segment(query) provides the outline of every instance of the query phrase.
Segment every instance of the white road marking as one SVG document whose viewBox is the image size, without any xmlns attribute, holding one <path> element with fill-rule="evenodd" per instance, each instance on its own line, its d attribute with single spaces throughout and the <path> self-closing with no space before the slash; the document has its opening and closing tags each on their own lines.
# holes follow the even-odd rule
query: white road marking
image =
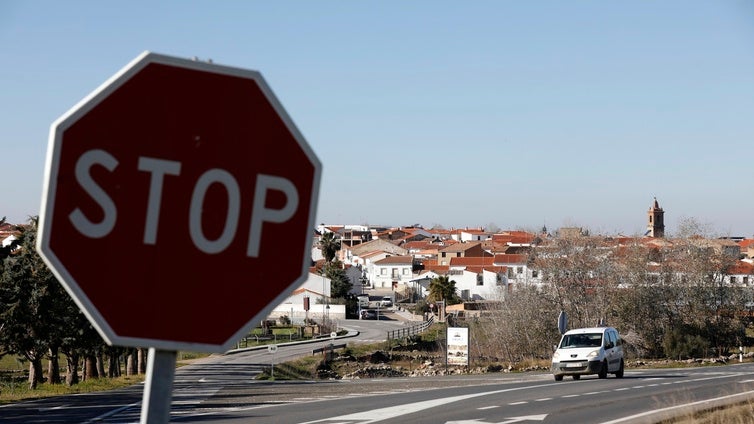
<svg viewBox="0 0 754 424">
<path fill-rule="evenodd" d="M 306 422 L 300 424 L 309 424 L 325 422 L 329 423 L 340 422 L 358 421 L 362 424 L 366 424 L 381 421 L 387 421 L 394 418 L 429 409 L 439 406 L 474 398 L 503 393 L 552 386 L 560 383 L 545 384 L 504 389 L 486 392 L 440 398 L 419 402 L 414 402 L 402 405 L 397 405 L 389 407 L 381 408 L 344 415 Z"/>
</svg>

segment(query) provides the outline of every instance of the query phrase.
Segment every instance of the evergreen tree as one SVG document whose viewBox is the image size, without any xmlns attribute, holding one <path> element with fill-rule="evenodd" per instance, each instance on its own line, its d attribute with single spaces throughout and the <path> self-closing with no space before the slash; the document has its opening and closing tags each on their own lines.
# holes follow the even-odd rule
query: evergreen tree
<svg viewBox="0 0 754 424">
<path fill-rule="evenodd" d="M 322 254 L 327 262 L 329 263 L 333 261 L 337 252 L 341 249 L 341 245 L 340 240 L 335 233 L 331 232 L 326 232 L 321 238 L 320 243 L 320 247 Z"/>
<path fill-rule="evenodd" d="M 331 280 L 331 290 L 330 297 L 334 299 L 339 298 L 345 299 L 353 286 L 350 280 L 347 276 L 344 269 L 339 261 L 334 261 L 336 262 L 326 264 L 323 270 L 324 276 Z"/>
<path fill-rule="evenodd" d="M 18 240 L 18 249 L 6 257 L 3 262 L 4 266 L 0 278 L 0 321 L 3 325 L 0 329 L 0 354 L 16 354 L 28 360 L 30 364 L 29 383 L 33 390 L 43 379 L 42 361 L 46 356 L 51 362 L 47 379 L 52 383 L 60 383 L 60 375 L 57 367 L 58 353 L 61 351 L 67 355 L 72 352 L 71 346 L 81 346 L 85 335 L 90 338 L 95 334 L 97 344 L 101 345 L 102 341 L 57 280 L 36 251 L 36 244 L 38 225 L 38 217 L 30 218 L 30 225 L 24 228 Z"/>
<path fill-rule="evenodd" d="M 433 279 L 430 283 L 429 290 L 428 301 L 433 302 L 444 300 L 448 306 L 449 305 L 460 303 L 461 300 L 457 293 L 456 283 L 454 280 L 450 280 L 448 276 L 440 276 Z"/>
<path fill-rule="evenodd" d="M 4 259 L 3 273 L 0 277 L 0 319 L 2 326 L 0 333 L 0 345 L 4 354 L 12 353 L 23 357 L 30 362 L 29 385 L 33 390 L 43 378 L 42 361 L 49 348 L 48 341 L 51 329 L 49 322 L 51 318 L 49 308 L 51 298 L 60 294 L 60 285 L 38 255 L 35 249 L 37 219 L 32 219 L 30 227 L 23 232 L 19 238 L 19 249 Z"/>
</svg>

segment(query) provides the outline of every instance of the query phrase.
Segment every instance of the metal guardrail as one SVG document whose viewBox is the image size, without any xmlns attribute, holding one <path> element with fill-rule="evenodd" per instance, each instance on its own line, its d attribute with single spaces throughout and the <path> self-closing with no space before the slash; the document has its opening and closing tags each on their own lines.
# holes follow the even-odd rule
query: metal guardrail
<svg viewBox="0 0 754 424">
<path fill-rule="evenodd" d="M 391 340 L 398 340 L 406 338 L 415 335 L 419 334 L 427 330 L 434 322 L 434 318 L 431 314 L 428 319 L 428 320 L 416 325 L 413 325 L 410 327 L 394 330 L 387 331 L 387 340 L 388 344 Z"/>
<path fill-rule="evenodd" d="M 312 355 L 319 353 L 332 351 L 336 349 L 343 349 L 347 347 L 347 344 L 343 343 L 344 344 L 332 344 L 322 347 L 317 348 L 312 350 Z"/>
</svg>

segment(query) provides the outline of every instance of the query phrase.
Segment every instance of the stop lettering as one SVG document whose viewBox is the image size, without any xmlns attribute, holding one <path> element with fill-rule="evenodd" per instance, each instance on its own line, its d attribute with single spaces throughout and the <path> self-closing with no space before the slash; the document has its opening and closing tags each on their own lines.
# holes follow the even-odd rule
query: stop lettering
<svg viewBox="0 0 754 424">
<path fill-rule="evenodd" d="M 195 183 L 188 209 L 189 225 L 187 229 L 196 248 L 206 253 L 213 254 L 220 253 L 226 249 L 236 236 L 240 212 L 241 194 L 238 183 L 232 174 L 222 169 L 214 168 L 204 172 Z M 264 222 L 284 223 L 293 216 L 298 206 L 298 193 L 291 181 L 281 177 L 259 174 L 256 178 L 247 251 L 248 257 L 257 257 L 259 253 L 262 226 Z M 103 188 L 92 178 L 91 168 L 96 165 L 102 166 L 109 171 L 114 171 L 118 164 L 118 160 L 104 150 L 91 150 L 84 153 L 76 163 L 75 174 L 77 182 L 98 205 L 102 210 L 104 215 L 99 222 L 93 222 L 77 207 L 69 216 L 70 221 L 81 234 L 91 238 L 100 238 L 108 236 L 116 225 L 118 212 L 113 200 Z M 156 245 L 165 175 L 180 177 L 181 162 L 139 156 L 137 169 L 150 174 L 143 242 L 150 245 Z M 207 237 L 202 228 L 202 216 L 205 206 L 205 198 L 209 189 L 212 184 L 219 184 L 227 194 L 226 217 L 220 237 L 212 240 Z M 270 209 L 266 207 L 267 192 L 271 190 L 278 190 L 287 196 L 285 206 L 280 209 Z"/>
</svg>

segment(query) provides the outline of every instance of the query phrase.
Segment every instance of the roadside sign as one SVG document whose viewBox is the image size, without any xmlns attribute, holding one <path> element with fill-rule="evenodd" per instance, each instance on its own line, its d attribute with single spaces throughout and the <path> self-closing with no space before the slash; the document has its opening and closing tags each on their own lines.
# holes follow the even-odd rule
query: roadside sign
<svg viewBox="0 0 754 424">
<path fill-rule="evenodd" d="M 567 330 L 567 321 L 568 321 L 566 312 L 565 311 L 561 311 L 558 317 L 558 328 L 561 335 L 565 333 Z"/>
</svg>

